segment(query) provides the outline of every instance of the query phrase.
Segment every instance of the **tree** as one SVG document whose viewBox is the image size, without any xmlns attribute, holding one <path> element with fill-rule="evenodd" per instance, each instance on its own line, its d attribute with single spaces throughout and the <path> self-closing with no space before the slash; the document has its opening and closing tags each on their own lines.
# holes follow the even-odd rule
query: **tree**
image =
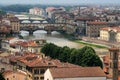
<svg viewBox="0 0 120 80">
<path fill-rule="evenodd" d="M 89 60 L 92 61 L 88 63 L 88 66 L 101 66 L 99 67 L 103 68 L 103 64 L 101 60 L 98 55 L 93 55 L 91 59 Z"/>
<path fill-rule="evenodd" d="M 60 49 L 62 48 L 55 45 L 52 43 L 48 43 L 46 44 L 45 44 L 43 48 L 42 47 L 41 52 L 45 53 L 46 56 L 49 56 L 55 59 L 59 57 L 59 53 Z"/>
<path fill-rule="evenodd" d="M 5 80 L 5 79 L 2 74 L 1 72 L 0 74 L 0 80 Z"/>
<path fill-rule="evenodd" d="M 66 46 L 64 46 L 63 49 L 62 53 L 59 55 L 59 59 L 63 62 L 68 62 L 70 57 L 70 48 Z"/>
<path fill-rule="evenodd" d="M 80 51 L 79 56 L 80 54 L 81 56 L 80 59 L 79 57 L 77 64 L 83 66 L 100 66 L 102 68 L 103 65 L 102 62 L 98 56 L 98 54 L 97 56 L 93 48 L 85 46 L 86 47 L 83 47 Z M 82 55 L 81 54 L 81 52 L 83 52 L 85 53 L 82 53 Z"/>
<path fill-rule="evenodd" d="M 87 50 L 89 50 L 92 54 L 96 54 L 95 50 L 91 47 L 87 46 L 86 46 L 81 49 L 81 53 L 83 53 L 83 56 L 86 51 Z"/>
<path fill-rule="evenodd" d="M 69 62 L 75 64 L 77 60 L 75 59 L 77 59 L 78 51 L 77 49 L 71 49 L 71 52 Z"/>
<path fill-rule="evenodd" d="M 66 46 L 62 47 L 62 48 L 57 46 L 57 45 L 52 44 L 54 43 L 48 43 L 46 44 L 45 44 L 43 48 L 42 47 L 41 52 L 43 52 L 46 56 L 50 56 L 51 58 L 58 59 L 63 62 L 69 62 L 73 64 L 76 64 L 82 66 L 100 66 L 102 69 L 103 65 L 102 62 L 99 57 L 98 54 L 97 56 L 95 50 L 91 47 L 86 46 L 80 49 L 73 49 L 75 48 L 71 49 L 70 48 Z"/>
</svg>

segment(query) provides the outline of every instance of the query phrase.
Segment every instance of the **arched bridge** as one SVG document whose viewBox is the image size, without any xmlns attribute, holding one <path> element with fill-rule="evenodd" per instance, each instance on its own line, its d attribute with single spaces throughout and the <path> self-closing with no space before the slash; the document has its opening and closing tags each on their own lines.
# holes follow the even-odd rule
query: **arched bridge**
<svg viewBox="0 0 120 80">
<path fill-rule="evenodd" d="M 30 31 L 28 32 L 31 34 L 33 34 L 34 31 L 39 30 L 43 30 L 47 31 L 48 35 L 49 34 L 53 31 L 66 31 L 66 24 L 62 23 L 64 24 L 58 23 L 53 23 L 55 24 L 49 23 L 21 23 L 20 26 L 20 30 Z"/>
</svg>

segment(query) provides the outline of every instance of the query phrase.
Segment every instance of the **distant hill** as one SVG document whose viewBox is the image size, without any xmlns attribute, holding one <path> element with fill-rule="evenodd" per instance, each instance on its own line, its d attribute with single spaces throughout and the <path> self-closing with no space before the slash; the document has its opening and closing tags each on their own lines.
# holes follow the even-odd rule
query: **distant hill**
<svg viewBox="0 0 120 80">
<path fill-rule="evenodd" d="M 41 4 L 31 5 L 33 4 L 28 5 L 24 4 L 26 5 L 22 4 L 15 4 L 13 5 L 1 5 L 0 8 L 1 9 L 7 12 L 28 12 L 30 8 L 37 7 L 39 7 L 45 9 L 47 7 L 52 6 L 57 7 L 61 7 L 61 5 L 39 5 Z M 63 7 L 68 8 L 71 6 L 63 6 L 62 4 Z"/>
</svg>

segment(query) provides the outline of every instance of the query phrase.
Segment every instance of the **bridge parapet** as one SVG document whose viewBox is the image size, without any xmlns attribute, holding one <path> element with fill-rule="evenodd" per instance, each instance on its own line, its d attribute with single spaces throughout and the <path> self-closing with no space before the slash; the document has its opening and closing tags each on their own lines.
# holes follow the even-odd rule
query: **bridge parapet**
<svg viewBox="0 0 120 80">
<path fill-rule="evenodd" d="M 30 31 L 28 32 L 32 33 L 37 30 L 44 30 L 48 32 L 49 33 L 51 33 L 53 31 L 61 31 L 62 30 L 63 31 L 65 26 L 67 25 L 65 24 L 57 24 L 59 23 L 53 24 L 48 23 L 40 24 L 27 24 L 29 23 L 25 24 L 26 23 L 22 24 L 21 25 L 20 31 L 21 30 Z"/>
</svg>

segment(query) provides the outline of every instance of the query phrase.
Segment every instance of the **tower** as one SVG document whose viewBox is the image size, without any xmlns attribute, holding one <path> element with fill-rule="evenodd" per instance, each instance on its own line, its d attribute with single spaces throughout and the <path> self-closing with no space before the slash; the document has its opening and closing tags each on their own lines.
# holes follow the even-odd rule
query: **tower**
<svg viewBox="0 0 120 80">
<path fill-rule="evenodd" d="M 118 80 L 118 59 L 119 53 L 119 49 L 115 47 L 109 49 L 110 53 L 110 67 L 112 70 L 112 79 L 114 80 Z"/>
<path fill-rule="evenodd" d="M 80 18 L 80 6 L 78 6 L 78 15 Z"/>
</svg>

